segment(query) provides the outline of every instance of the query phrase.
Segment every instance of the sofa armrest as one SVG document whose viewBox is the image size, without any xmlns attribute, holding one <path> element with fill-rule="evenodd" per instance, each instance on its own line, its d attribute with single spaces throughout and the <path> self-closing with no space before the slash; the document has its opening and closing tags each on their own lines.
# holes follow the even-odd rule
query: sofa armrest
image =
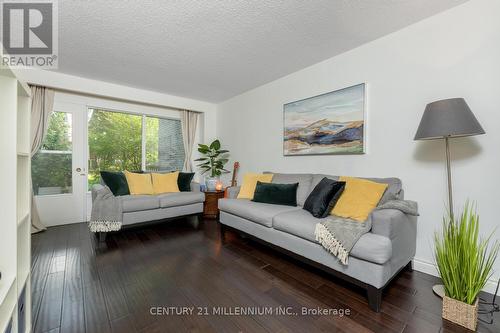
<svg viewBox="0 0 500 333">
<path fill-rule="evenodd" d="M 104 189 L 104 186 L 100 184 L 96 184 L 92 186 L 91 191 L 92 198 L 92 202 L 94 202 L 97 195 L 100 190 Z"/>
<path fill-rule="evenodd" d="M 370 216 L 372 220 L 372 233 L 384 236 L 392 240 L 403 233 L 413 236 L 412 238 L 416 238 L 416 223 L 417 217 L 415 216 L 408 215 L 396 209 L 384 209 L 380 210 L 374 210 Z"/>
<path fill-rule="evenodd" d="M 232 199 L 236 199 L 239 193 L 241 187 L 239 186 L 232 186 L 227 188 L 227 198 Z"/>
<path fill-rule="evenodd" d="M 190 188 L 191 192 L 200 192 L 200 184 L 198 182 L 194 182 L 194 181 L 190 183 Z"/>
</svg>

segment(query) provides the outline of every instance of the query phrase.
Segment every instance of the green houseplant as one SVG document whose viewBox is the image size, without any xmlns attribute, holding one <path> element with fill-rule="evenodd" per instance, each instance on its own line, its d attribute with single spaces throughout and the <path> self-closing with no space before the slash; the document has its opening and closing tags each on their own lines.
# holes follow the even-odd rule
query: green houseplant
<svg viewBox="0 0 500 333">
<path fill-rule="evenodd" d="M 475 331 L 477 324 L 478 296 L 492 274 L 492 268 L 498 254 L 500 244 L 496 241 L 490 245 L 492 233 L 486 238 L 479 238 L 479 218 L 474 205 L 467 203 L 461 215 L 455 219 L 450 216 L 444 217 L 442 230 L 435 233 L 435 257 L 440 276 L 444 284 L 445 294 L 443 298 L 443 318 Z"/>
<path fill-rule="evenodd" d="M 198 152 L 204 156 L 195 160 L 195 161 L 202 162 L 196 166 L 200 168 L 202 174 L 211 173 L 205 179 L 206 186 L 208 191 L 215 191 L 217 183 L 220 179 L 221 174 L 230 172 L 224 168 L 225 164 L 228 162 L 229 152 L 228 150 L 222 150 L 220 141 L 216 138 L 210 145 L 200 144 L 198 146 Z"/>
</svg>

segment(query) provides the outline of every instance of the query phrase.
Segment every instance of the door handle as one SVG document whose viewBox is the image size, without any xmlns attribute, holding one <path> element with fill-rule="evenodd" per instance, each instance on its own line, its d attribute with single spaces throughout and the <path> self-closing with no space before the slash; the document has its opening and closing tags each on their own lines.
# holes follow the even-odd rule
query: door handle
<svg viewBox="0 0 500 333">
<path fill-rule="evenodd" d="M 84 170 L 81 168 L 79 167 L 74 170 L 78 173 L 80 173 L 80 176 L 86 176 L 86 174 Z"/>
</svg>

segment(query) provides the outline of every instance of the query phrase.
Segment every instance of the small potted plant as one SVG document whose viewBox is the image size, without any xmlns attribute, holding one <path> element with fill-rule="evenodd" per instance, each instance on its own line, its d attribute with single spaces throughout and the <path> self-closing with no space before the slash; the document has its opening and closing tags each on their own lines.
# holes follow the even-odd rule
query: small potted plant
<svg viewBox="0 0 500 333">
<path fill-rule="evenodd" d="M 207 191 L 215 191 L 217 183 L 220 181 L 220 177 L 222 173 L 229 173 L 229 170 L 224 169 L 224 165 L 228 162 L 228 156 L 229 158 L 228 150 L 222 150 L 220 141 L 216 138 L 210 145 L 200 144 L 198 146 L 198 152 L 204 156 L 195 160 L 195 161 L 202 162 L 196 166 L 200 168 L 202 174 L 208 173 L 209 171 L 210 175 L 205 178 L 205 182 Z"/>
<path fill-rule="evenodd" d="M 479 219 L 474 206 L 467 203 L 460 217 L 456 219 L 447 215 L 443 220 L 443 227 L 441 231 L 435 233 L 435 257 L 440 276 L 444 285 L 445 293 L 443 300 L 442 317 L 448 320 L 472 330 L 476 330 L 478 314 L 478 296 L 492 274 L 492 268 L 498 254 L 500 244 L 496 240 L 491 246 L 490 241 L 492 234 L 484 239 L 479 237 Z"/>
</svg>

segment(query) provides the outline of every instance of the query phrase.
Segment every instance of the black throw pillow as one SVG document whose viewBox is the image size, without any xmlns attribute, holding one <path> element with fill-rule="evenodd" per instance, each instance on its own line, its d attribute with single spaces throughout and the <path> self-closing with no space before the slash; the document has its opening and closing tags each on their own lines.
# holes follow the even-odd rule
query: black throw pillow
<svg viewBox="0 0 500 333">
<path fill-rule="evenodd" d="M 193 178 L 195 173 L 192 173 L 180 172 L 177 181 L 179 189 L 182 192 L 187 192 L 191 191 L 191 182 Z"/>
<path fill-rule="evenodd" d="M 100 174 L 103 181 L 110 189 L 114 196 L 119 196 L 130 195 L 128 184 L 125 176 L 123 172 L 100 171 Z"/>
<path fill-rule="evenodd" d="M 287 184 L 265 183 L 258 181 L 256 187 L 252 201 L 257 202 L 272 204 L 293 206 L 297 206 L 297 190 L 299 183 Z"/>
<path fill-rule="evenodd" d="M 325 177 L 317 184 L 311 193 L 310 193 L 305 202 L 303 208 L 311 213 L 314 217 L 321 218 L 328 216 L 340 197 L 345 187 L 345 182 L 337 181 L 330 179 Z"/>
</svg>

